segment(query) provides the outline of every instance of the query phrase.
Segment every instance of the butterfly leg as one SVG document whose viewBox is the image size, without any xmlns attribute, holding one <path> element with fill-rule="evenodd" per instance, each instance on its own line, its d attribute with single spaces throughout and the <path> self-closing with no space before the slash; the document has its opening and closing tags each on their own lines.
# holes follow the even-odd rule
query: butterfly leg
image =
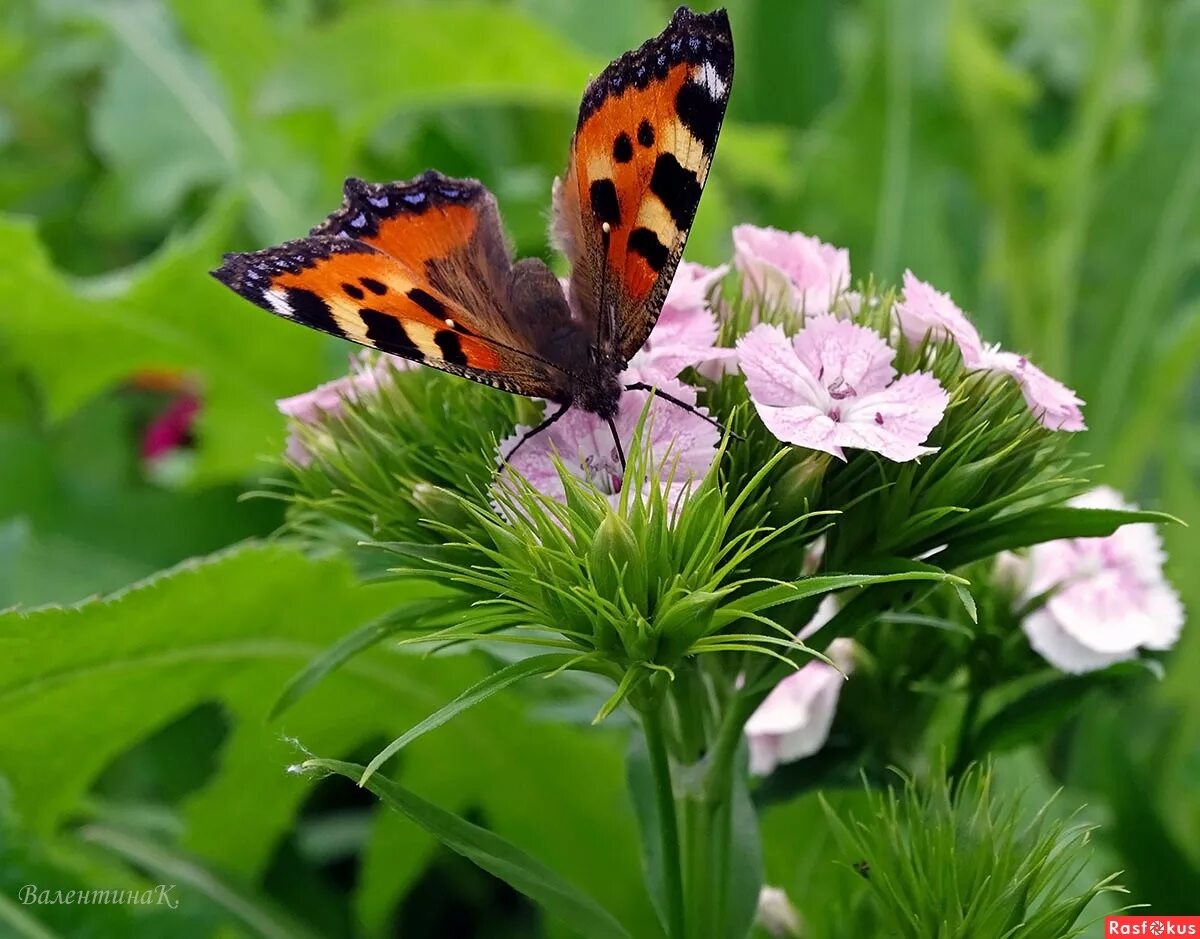
<svg viewBox="0 0 1200 939">
<path fill-rule="evenodd" d="M 608 418 L 607 423 L 612 435 L 616 451 L 623 471 L 627 467 L 626 459 L 617 429 L 613 418 Z"/>
<path fill-rule="evenodd" d="M 656 396 L 701 418 L 714 426 L 723 435 L 727 432 L 725 427 L 717 420 L 701 411 L 692 405 L 662 390 L 656 386 L 640 381 L 624 386 L 626 391 L 652 391 Z M 740 441 L 745 439 L 741 436 L 729 430 L 730 436 Z"/>
<path fill-rule="evenodd" d="M 572 402 L 568 401 L 560 406 L 556 411 L 536 426 L 525 433 L 517 443 L 504 457 L 504 463 L 509 462 L 520 447 L 533 437 L 547 429 L 560 419 L 571 406 Z"/>
</svg>

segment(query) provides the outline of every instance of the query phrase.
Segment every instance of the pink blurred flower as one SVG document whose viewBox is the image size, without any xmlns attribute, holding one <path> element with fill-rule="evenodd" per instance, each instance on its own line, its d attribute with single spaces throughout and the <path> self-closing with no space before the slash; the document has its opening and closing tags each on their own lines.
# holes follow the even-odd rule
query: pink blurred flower
<svg viewBox="0 0 1200 939">
<path fill-rule="evenodd" d="M 200 409 L 200 400 L 194 393 L 184 393 L 171 402 L 167 409 L 150 423 L 144 431 L 141 442 L 141 455 L 143 459 L 152 461 L 161 458 L 185 445 L 191 435 L 192 427 Z"/>
<path fill-rule="evenodd" d="M 1138 649 L 1166 650 L 1178 640 L 1185 617 L 1179 597 L 1164 576 L 1162 568 L 1165 558 L 1157 531 L 1151 524 L 1126 525 L 1108 537 L 1059 540 L 1034 546 L 1026 558 L 1013 562 L 1010 556 L 1003 564 L 1004 574 L 1020 583 L 1022 604 L 1049 592 L 1048 600 L 1025 619 L 1022 626 L 1034 649 L 1054 666 L 1068 673 L 1083 673 L 1136 657 Z M 1074 499 L 1071 504 L 1079 507 L 1122 509 L 1131 508 L 1114 489 L 1102 487 Z"/>
<path fill-rule="evenodd" d="M 713 269 L 683 261 L 678 268 L 656 325 L 642 348 L 633 356 L 622 378 L 625 383 L 642 382 L 656 385 L 675 378 L 686 368 L 727 361 L 735 355 L 735 350 L 716 346 L 719 330 L 717 321 L 707 304 L 708 291 L 729 271 L 726 265 Z"/>
<path fill-rule="evenodd" d="M 379 390 L 381 382 L 389 381 L 395 370 L 412 367 L 406 360 L 386 355 L 375 356 L 365 352 L 351 356 L 351 372 L 345 376 L 320 385 L 309 391 L 276 401 L 278 410 L 297 424 L 313 426 L 332 416 L 341 414 L 344 401 L 358 401 L 360 396 L 373 394 Z M 298 465 L 307 466 L 313 457 L 299 434 L 294 429 L 289 431 L 286 448 L 286 457 Z"/>
<path fill-rule="evenodd" d="M 848 250 L 827 244 L 812 236 L 749 225 L 740 225 L 733 229 L 734 267 L 743 275 L 746 289 L 766 298 L 768 302 L 782 303 L 795 310 L 809 316 L 830 312 L 838 295 L 850 287 L 850 267 Z"/>
<path fill-rule="evenodd" d="M 919 342 L 928 334 L 937 339 L 953 339 L 959 347 L 965 367 L 970 371 L 992 371 L 1010 375 L 1018 384 L 1028 405 L 1043 426 L 1053 430 L 1078 431 L 1087 429 L 1080 406 L 1084 403 L 1073 391 L 1032 364 L 1023 356 L 1001 350 L 999 345 L 985 346 L 976 328 L 948 295 L 917 279 L 910 270 L 905 272 L 903 297 L 894 308 L 901 331 L 911 342 Z"/>
<path fill-rule="evenodd" d="M 566 493 L 551 456 L 557 453 L 569 473 L 594 485 L 615 507 L 626 481 L 609 426 L 594 415 L 572 407 L 555 424 L 523 444 L 510 461 L 505 459 L 529 428 L 517 427 L 513 435 L 500 443 L 499 453 L 504 465 L 502 476 L 515 470 L 537 490 L 562 502 Z M 657 397 L 647 416 L 646 430 L 652 459 L 664 482 L 671 479 L 667 496 L 672 512 L 687 489 L 706 474 L 715 456 L 720 432 L 704 419 Z M 626 456 L 630 453 L 634 434 L 650 392 L 634 391 L 624 393 L 615 423 Z M 673 380 L 657 382 L 663 390 L 691 404 L 696 400 L 695 389 Z"/>
<path fill-rule="evenodd" d="M 778 764 L 792 762 L 813 755 L 823 747 L 829 735 L 842 687 L 854 664 L 854 643 L 845 637 L 831 641 L 826 654 L 836 664 L 836 668 L 822 661 L 813 660 L 779 682 L 747 722 L 745 729 L 749 744 L 751 772 L 757 775 L 768 775 Z M 833 596 L 826 596 L 813 619 L 799 634 L 802 639 L 811 635 L 828 622 L 838 609 L 838 602 Z"/>
<path fill-rule="evenodd" d="M 758 325 L 738 341 L 739 362 L 746 379 L 752 402 L 767 428 L 781 440 L 845 458 L 843 448 L 870 450 L 901 463 L 936 450 L 921 445 L 941 419 L 949 397 L 933 377 L 923 372 L 898 376 L 891 363 L 896 352 L 870 329 L 826 314 L 812 319 L 790 340 L 778 326 Z"/>
</svg>

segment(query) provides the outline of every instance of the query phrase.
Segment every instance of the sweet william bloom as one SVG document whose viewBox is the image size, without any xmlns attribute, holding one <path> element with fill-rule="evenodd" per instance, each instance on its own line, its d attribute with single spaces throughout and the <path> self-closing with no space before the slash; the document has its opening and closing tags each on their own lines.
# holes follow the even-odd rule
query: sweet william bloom
<svg viewBox="0 0 1200 939">
<path fill-rule="evenodd" d="M 778 326 L 759 324 L 738 341 L 739 360 L 753 404 L 767 428 L 779 439 L 845 459 L 844 448 L 871 450 L 900 463 L 935 451 L 922 444 L 941 419 L 949 399 L 934 377 L 923 372 L 898 376 L 891 363 L 896 352 L 871 329 L 828 315 L 813 318 L 791 339 Z"/>
<path fill-rule="evenodd" d="M 1046 603 L 1026 617 L 1022 626 L 1034 649 L 1053 666 L 1070 673 L 1083 673 L 1136 657 L 1139 648 L 1164 650 L 1176 643 L 1185 617 L 1180 599 L 1163 575 L 1164 556 L 1157 530 L 1150 524 L 1126 525 L 1108 537 L 1059 540 L 1034 546 L 1024 560 L 1003 562 L 1005 574 L 1021 583 L 1021 603 L 1049 593 Z M 1116 491 L 1103 486 L 1071 501 L 1079 507 L 1122 509 L 1130 508 Z"/>
<path fill-rule="evenodd" d="M 1044 426 L 1053 430 L 1078 431 L 1086 429 L 1081 409 L 1082 401 L 1073 391 L 1032 364 L 1025 357 L 1003 350 L 997 345 L 985 345 L 975 327 L 949 296 L 915 277 L 910 270 L 905 272 L 902 300 L 896 304 L 895 314 L 902 332 L 911 342 L 919 342 L 928 334 L 939 340 L 951 338 L 959 347 L 966 369 L 970 371 L 991 371 L 1009 375 L 1017 382 L 1030 409 Z"/>
<path fill-rule="evenodd" d="M 574 407 L 549 428 L 526 442 L 510 460 L 506 458 L 529 428 L 520 427 L 499 446 L 499 457 L 504 466 L 502 476 L 515 470 L 537 490 L 563 502 L 566 493 L 552 457 L 557 454 L 569 472 L 593 485 L 616 505 L 627 480 L 609 426 L 595 415 Z M 670 479 L 668 502 L 673 511 L 686 490 L 706 474 L 715 456 L 720 434 L 714 426 L 699 416 L 656 397 L 649 410 L 646 427 L 653 465 L 658 469 L 664 482 Z M 633 391 L 624 393 L 614 422 L 624 451 L 628 456 L 649 392 Z M 696 402 L 696 390 L 677 381 L 661 381 L 657 386 L 692 405 Z"/>
<path fill-rule="evenodd" d="M 782 888 L 765 885 L 761 887 L 756 910 L 756 922 L 774 939 L 794 939 L 803 935 L 803 928 L 799 914 Z"/>
<path fill-rule="evenodd" d="M 830 313 L 839 294 L 850 286 L 850 267 L 848 250 L 827 244 L 812 236 L 749 225 L 740 225 L 733 228 L 734 266 L 743 276 L 746 290 L 763 297 L 770 303 L 782 303 L 809 316 Z"/>
<path fill-rule="evenodd" d="M 708 291 L 729 271 L 727 265 L 712 269 L 699 264 L 682 262 L 679 266 L 654 329 L 642 348 L 633 356 L 623 377 L 625 383 L 642 382 L 655 385 L 675 378 L 687 367 L 720 366 L 735 355 L 735 350 L 716 346 L 719 329 L 717 321 L 707 302 Z"/>
<path fill-rule="evenodd" d="M 376 393 L 382 382 L 389 381 L 395 370 L 411 367 L 406 360 L 386 355 L 372 357 L 368 352 L 351 356 L 351 373 L 345 376 L 320 385 L 310 391 L 276 401 L 278 411 L 300 424 L 316 425 L 326 418 L 339 415 L 345 401 L 357 401 L 360 396 Z M 286 448 L 286 456 L 297 465 L 307 466 L 313 457 L 298 434 L 293 431 L 289 433 Z"/>
<path fill-rule="evenodd" d="M 831 643 L 826 653 L 838 668 L 816 659 L 806 664 L 793 674 L 786 677 L 775 687 L 747 722 L 745 729 L 748 738 L 751 772 L 760 776 L 770 774 L 779 764 L 792 762 L 814 755 L 825 745 L 831 729 L 842 687 L 853 666 L 853 641 L 839 637 Z M 827 598 L 814 621 L 831 616 L 836 607 Z M 813 632 L 811 624 L 801 635 Z"/>
</svg>

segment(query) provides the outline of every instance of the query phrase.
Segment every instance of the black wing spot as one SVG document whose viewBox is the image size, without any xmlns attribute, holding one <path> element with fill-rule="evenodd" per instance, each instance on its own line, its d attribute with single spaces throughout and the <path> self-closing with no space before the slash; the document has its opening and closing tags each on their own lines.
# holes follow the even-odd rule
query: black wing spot
<svg viewBox="0 0 1200 939">
<path fill-rule="evenodd" d="M 607 222 L 614 226 L 619 226 L 621 217 L 619 201 L 615 185 L 611 179 L 599 179 L 592 182 L 590 188 L 590 198 L 593 214 L 602 222 Z"/>
<path fill-rule="evenodd" d="M 420 288 L 412 288 L 407 293 L 408 298 L 436 318 L 442 320 L 446 319 L 446 310 L 444 305 L 435 297 Z"/>
<path fill-rule="evenodd" d="M 724 113 L 723 102 L 714 101 L 702 85 L 689 81 L 682 85 L 676 97 L 676 109 L 682 123 L 702 144 L 706 153 L 711 154 L 715 147 Z"/>
<path fill-rule="evenodd" d="M 350 297 L 356 300 L 362 300 L 365 295 L 362 289 L 352 284 L 344 283 L 341 285 L 344 292 Z"/>
<path fill-rule="evenodd" d="M 669 252 L 659 239 L 658 235 L 651 228 L 639 227 L 630 234 L 628 242 L 629 249 L 641 255 L 655 272 L 661 272 L 665 267 L 669 258 Z"/>
<path fill-rule="evenodd" d="M 618 163 L 624 164 L 632 161 L 634 153 L 632 143 L 628 134 L 622 131 L 614 140 L 613 149 L 613 159 Z"/>
<path fill-rule="evenodd" d="M 417 361 L 423 361 L 424 355 L 411 339 L 398 318 L 371 308 L 360 308 L 358 312 L 366 328 L 366 336 L 375 346 L 383 351 Z"/>
<path fill-rule="evenodd" d="M 639 125 L 637 132 L 638 143 L 644 148 L 648 148 L 654 145 L 655 141 L 655 135 L 654 130 L 648 120 L 643 119 Z"/>
<path fill-rule="evenodd" d="M 447 363 L 460 366 L 465 366 L 469 363 L 463 351 L 459 337 L 456 333 L 450 330 L 438 330 L 433 339 L 441 351 L 444 359 Z"/>
<path fill-rule="evenodd" d="M 702 193 L 702 187 L 695 173 L 681 165 L 673 153 L 662 153 L 657 157 L 650 183 L 650 191 L 657 196 L 670 213 L 679 229 L 689 228 Z"/>
<path fill-rule="evenodd" d="M 384 284 L 372 278 L 367 277 L 363 277 L 358 280 L 364 287 L 373 293 L 380 296 L 386 294 L 388 288 Z"/>
<path fill-rule="evenodd" d="M 345 332 L 337 323 L 328 304 L 317 293 L 301 288 L 288 288 L 285 295 L 286 301 L 296 319 L 309 326 L 345 339 Z"/>
</svg>

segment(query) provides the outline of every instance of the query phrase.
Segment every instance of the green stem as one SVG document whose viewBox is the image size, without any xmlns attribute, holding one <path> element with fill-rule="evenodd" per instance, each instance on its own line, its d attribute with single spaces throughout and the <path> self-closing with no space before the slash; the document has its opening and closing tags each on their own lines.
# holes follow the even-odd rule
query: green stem
<svg viewBox="0 0 1200 939">
<path fill-rule="evenodd" d="M 714 847 L 711 824 L 713 816 L 712 807 L 703 793 L 692 793 L 685 797 L 683 809 L 685 824 L 684 840 L 686 861 L 687 917 L 687 939 L 706 939 L 719 933 L 715 921 L 716 896 L 721 886 L 713 882 L 713 873 L 716 868 L 713 855 Z"/>
<path fill-rule="evenodd" d="M 661 717 L 662 707 L 660 702 L 645 709 L 641 714 L 654 788 L 660 840 L 661 859 L 667 907 L 667 928 L 669 939 L 681 939 L 685 936 L 684 925 L 683 883 L 681 865 L 679 831 L 670 764 Z"/>
</svg>

